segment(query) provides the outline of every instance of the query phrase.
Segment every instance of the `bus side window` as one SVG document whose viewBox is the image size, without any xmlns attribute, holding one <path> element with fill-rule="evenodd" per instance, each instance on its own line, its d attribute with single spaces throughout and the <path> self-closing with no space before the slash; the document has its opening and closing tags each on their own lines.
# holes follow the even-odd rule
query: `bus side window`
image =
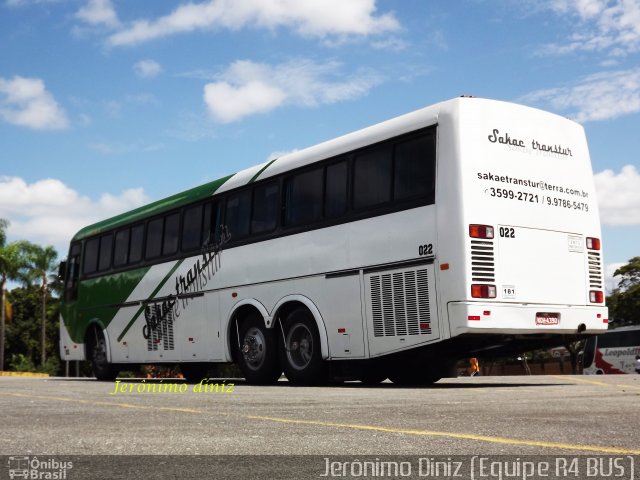
<svg viewBox="0 0 640 480">
<path fill-rule="evenodd" d="M 72 245 L 70 250 L 66 275 L 65 292 L 66 300 L 70 302 L 77 300 L 78 290 L 78 283 L 80 267 L 80 257 L 81 247 L 79 243 L 77 243 Z"/>
<path fill-rule="evenodd" d="M 161 253 L 163 228 L 164 218 L 157 218 L 148 222 L 147 229 L 145 255 L 147 259 L 158 257 Z"/>
<path fill-rule="evenodd" d="M 392 151 L 390 145 L 385 145 L 366 151 L 356 156 L 355 161 L 353 187 L 354 197 L 353 202 L 355 210 L 370 207 L 374 207 L 389 202 L 391 198 Z"/>
<path fill-rule="evenodd" d="M 98 264 L 98 260 L 99 238 L 95 237 L 90 239 L 85 242 L 84 250 L 83 265 L 83 274 L 89 274 L 97 271 Z"/>
<path fill-rule="evenodd" d="M 100 247 L 99 254 L 98 271 L 104 271 L 110 268 L 111 264 L 112 249 L 113 243 L 113 234 L 110 233 L 101 237 L 100 238 Z"/>
<path fill-rule="evenodd" d="M 394 201 L 426 196 L 430 199 L 429 203 L 434 203 L 435 183 L 435 143 L 433 134 L 427 134 L 398 143 L 395 147 L 394 170 Z"/>
<path fill-rule="evenodd" d="M 170 214 L 165 217 L 165 222 L 163 239 L 162 254 L 164 256 L 169 256 L 175 254 L 178 248 L 180 221 L 181 212 L 175 212 L 177 213 Z"/>
<path fill-rule="evenodd" d="M 203 224 L 203 205 L 198 205 L 193 207 L 185 209 L 182 233 L 182 251 L 188 251 L 193 250 L 201 247 Z M 210 204 L 206 205 L 210 208 Z"/>
<path fill-rule="evenodd" d="M 221 225 L 222 219 L 222 201 L 220 200 L 211 203 L 206 203 L 204 211 L 204 224 L 202 234 L 202 245 L 206 247 L 211 247 L 220 242 Z"/>
<path fill-rule="evenodd" d="M 285 206 L 284 223 L 286 226 L 312 223 L 320 219 L 322 214 L 323 176 L 323 168 L 318 168 L 294 176 L 287 180 L 285 184 Z"/>
<path fill-rule="evenodd" d="M 347 205 L 348 166 L 346 161 L 342 161 L 326 167 L 326 175 L 325 204 L 324 206 L 325 217 L 330 218 L 336 218 L 346 213 Z"/>
<path fill-rule="evenodd" d="M 251 190 L 246 190 L 231 195 L 227 198 L 225 216 L 225 222 L 232 240 L 244 237 L 249 234 L 251 202 Z"/>
<path fill-rule="evenodd" d="M 134 264 L 140 262 L 142 259 L 143 246 L 144 230 L 144 224 L 140 224 L 132 227 L 131 230 L 131 236 L 130 243 L 128 260 L 128 264 Z"/>
<path fill-rule="evenodd" d="M 276 226 L 279 195 L 279 186 L 277 182 L 272 182 L 258 186 L 254 188 L 251 228 L 251 233 L 256 234 L 267 232 L 274 230 Z"/>
<path fill-rule="evenodd" d="M 129 241 L 130 235 L 130 229 L 129 228 L 122 230 L 118 231 L 115 236 L 115 242 L 113 263 L 114 267 L 120 267 L 126 265 L 128 260 Z"/>
</svg>

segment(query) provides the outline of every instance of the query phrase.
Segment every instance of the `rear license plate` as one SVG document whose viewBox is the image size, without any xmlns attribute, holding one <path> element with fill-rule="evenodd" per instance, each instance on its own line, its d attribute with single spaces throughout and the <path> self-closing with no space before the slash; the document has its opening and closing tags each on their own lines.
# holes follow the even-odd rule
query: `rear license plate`
<svg viewBox="0 0 640 480">
<path fill-rule="evenodd" d="M 560 318 L 560 313 L 554 312 L 536 312 L 536 325 L 558 325 Z"/>
</svg>

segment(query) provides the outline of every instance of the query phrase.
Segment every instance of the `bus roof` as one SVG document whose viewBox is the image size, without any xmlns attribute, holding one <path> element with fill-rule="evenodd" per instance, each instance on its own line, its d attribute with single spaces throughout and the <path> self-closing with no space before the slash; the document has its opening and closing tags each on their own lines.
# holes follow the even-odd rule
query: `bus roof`
<svg viewBox="0 0 640 480">
<path fill-rule="evenodd" d="M 127 224 L 135 222 L 166 211 L 208 198 L 233 175 L 221 178 L 157 201 L 151 203 L 132 210 L 85 227 L 76 233 L 72 240 L 75 241 Z"/>
<path fill-rule="evenodd" d="M 478 101 L 498 104 L 506 102 L 472 97 L 459 97 L 428 106 L 417 110 L 342 136 L 287 154 L 280 158 L 256 165 L 236 173 L 143 206 L 85 227 L 75 234 L 72 241 L 80 240 L 128 224 L 210 197 L 215 193 L 221 193 L 252 182 L 258 179 L 265 179 L 291 169 L 301 167 L 323 159 L 330 158 L 369 144 L 373 141 L 380 141 L 437 123 L 439 114 L 447 108 L 454 108 L 459 102 Z"/>
</svg>

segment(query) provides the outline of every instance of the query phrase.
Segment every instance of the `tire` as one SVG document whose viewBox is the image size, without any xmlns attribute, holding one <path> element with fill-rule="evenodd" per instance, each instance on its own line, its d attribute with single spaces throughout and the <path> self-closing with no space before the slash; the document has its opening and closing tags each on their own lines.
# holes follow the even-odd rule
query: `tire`
<svg viewBox="0 0 640 480">
<path fill-rule="evenodd" d="M 248 384 L 264 385 L 276 383 L 282 372 L 278 360 L 276 331 L 266 328 L 261 315 L 253 314 L 241 322 L 239 331 L 240 337 L 240 350 L 238 354 L 238 363 Z"/>
<path fill-rule="evenodd" d="M 322 360 L 319 334 L 314 319 L 308 310 L 304 308 L 297 308 L 288 315 L 283 327 L 283 344 L 280 350 L 280 357 L 284 372 L 290 383 L 296 385 L 316 385 L 327 381 L 327 364 Z"/>
<path fill-rule="evenodd" d="M 114 381 L 119 373 L 119 368 L 116 367 L 107 360 L 107 350 L 105 337 L 101 331 L 95 326 L 90 334 L 87 342 L 88 348 L 88 358 L 91 363 L 93 373 L 97 380 L 102 381 Z"/>
<path fill-rule="evenodd" d="M 180 370 L 187 383 L 198 383 L 202 380 L 216 375 L 216 368 L 215 364 L 205 363 L 180 363 Z"/>
</svg>

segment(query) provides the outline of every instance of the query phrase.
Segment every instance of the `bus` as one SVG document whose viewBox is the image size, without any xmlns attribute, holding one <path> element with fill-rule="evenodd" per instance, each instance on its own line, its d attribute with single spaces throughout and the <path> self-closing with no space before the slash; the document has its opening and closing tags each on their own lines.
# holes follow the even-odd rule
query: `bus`
<svg viewBox="0 0 640 480">
<path fill-rule="evenodd" d="M 638 359 L 640 355 L 640 326 L 632 326 L 630 327 L 623 327 L 611 330 L 602 335 L 594 336 L 587 338 L 582 354 L 583 374 L 590 375 L 595 374 L 599 375 L 606 374 L 629 374 L 640 373 L 640 371 L 636 371 Z"/>
<path fill-rule="evenodd" d="M 567 339 L 606 331 L 608 316 L 604 301 L 601 232 L 592 170 L 584 130 L 579 124 L 551 113 L 512 103 L 460 96 L 281 157 L 83 228 L 72 238 L 67 261 L 63 266 L 65 287 L 60 320 L 60 352 L 63 360 L 90 360 L 97 379 L 112 379 L 130 364 L 178 364 L 187 380 L 198 380 L 219 363 L 237 363 L 249 384 L 271 384 L 284 374 L 291 384 L 318 384 L 331 378 L 351 378 L 374 384 L 387 379 L 399 384 L 431 384 L 453 371 L 458 358 L 506 354 L 562 344 Z"/>
</svg>

